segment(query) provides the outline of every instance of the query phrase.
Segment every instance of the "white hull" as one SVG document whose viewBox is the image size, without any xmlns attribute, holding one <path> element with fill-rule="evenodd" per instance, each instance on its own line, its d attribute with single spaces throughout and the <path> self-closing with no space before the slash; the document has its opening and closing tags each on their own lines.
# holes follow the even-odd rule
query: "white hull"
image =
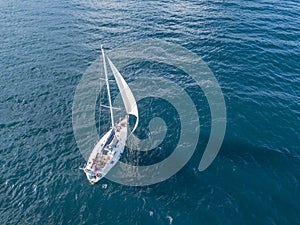
<svg viewBox="0 0 300 225">
<path fill-rule="evenodd" d="M 83 169 L 90 183 L 93 184 L 97 182 L 105 176 L 113 167 L 118 161 L 122 154 L 124 150 L 127 137 L 127 117 L 114 127 L 109 130 L 99 141 L 94 148 L 90 155 L 86 165 Z"/>
</svg>

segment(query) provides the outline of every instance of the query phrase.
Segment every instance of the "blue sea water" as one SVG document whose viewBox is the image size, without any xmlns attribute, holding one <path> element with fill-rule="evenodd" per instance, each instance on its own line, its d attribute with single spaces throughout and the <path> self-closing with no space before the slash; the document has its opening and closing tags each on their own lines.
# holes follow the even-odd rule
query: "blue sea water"
<svg viewBox="0 0 300 225">
<path fill-rule="evenodd" d="M 300 1 L 259 0 L 245 1 L 238 0 L 144 1 L 69 0 L 65 1 L 1 0 L 0 6 L 0 164 L 2 173 L 0 179 L 0 224 L 210 224 L 286 224 L 291 225 L 300 224 L 300 145 Z M 124 46 L 134 42 L 157 39 L 180 45 L 195 53 L 207 63 L 222 88 L 227 108 L 227 128 L 223 144 L 216 159 L 208 169 L 202 172 L 198 172 L 198 164 L 207 143 L 210 130 L 209 109 L 204 96 L 199 90 L 189 89 L 188 93 L 203 108 L 199 114 L 202 128 L 197 150 L 186 166 L 175 175 L 163 182 L 145 187 L 133 187 L 121 185 L 105 179 L 93 186 L 88 183 L 83 173 L 78 169 L 85 161 L 77 146 L 72 127 L 72 107 L 75 90 L 87 68 L 100 56 L 100 43 L 111 49 Z M 129 80 L 137 74 L 156 74 L 164 76 L 173 69 L 158 65 L 150 66 L 146 63 L 124 68 L 124 76 Z M 173 148 L 165 146 L 162 156 L 171 152 Z M 167 124 L 173 125 L 174 118 L 165 118 Z M 140 107 L 149 103 L 145 100 L 138 103 Z M 141 137 L 147 133 L 140 127 Z M 142 116 L 151 116 L 144 110 Z M 177 139 L 176 132 L 170 140 Z M 147 159 L 140 158 L 143 163 L 147 163 Z"/>
</svg>

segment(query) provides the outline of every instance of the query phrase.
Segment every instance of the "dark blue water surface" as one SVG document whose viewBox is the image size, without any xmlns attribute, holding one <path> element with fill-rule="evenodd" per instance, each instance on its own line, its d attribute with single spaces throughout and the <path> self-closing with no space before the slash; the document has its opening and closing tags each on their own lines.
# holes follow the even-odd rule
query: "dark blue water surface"
<svg viewBox="0 0 300 225">
<path fill-rule="evenodd" d="M 300 1 L 259 0 L 245 1 L 238 0 L 184 1 L 115 1 L 93 0 L 41 1 L 1 0 L 0 5 L 0 162 L 1 169 L 0 186 L 0 224 L 131 224 L 263 224 L 300 224 L 300 130 Z M 85 163 L 76 143 L 72 126 L 72 105 L 76 88 L 88 66 L 100 56 L 100 43 L 110 49 L 149 39 L 159 39 L 183 46 L 196 54 L 206 62 L 216 77 L 222 89 L 227 107 L 227 128 L 224 142 L 218 156 L 211 166 L 202 173 L 197 170 L 199 161 L 205 148 L 210 130 L 209 116 L 200 116 L 203 134 L 200 138 L 197 151 L 187 165 L 175 175 L 163 182 L 145 187 L 131 187 L 118 184 L 105 179 L 93 186 L 88 183 L 83 173 L 77 169 Z M 149 70 L 157 75 L 167 73 L 158 65 L 151 69 L 147 63 L 137 65 L 134 74 L 131 68 L 124 69 L 125 77 L 129 78 L 138 72 L 145 73 Z M 204 97 L 195 90 L 189 88 L 189 95 L 200 98 L 199 103 L 203 104 L 201 113 L 209 115 L 209 109 Z M 161 155 L 170 154 L 173 149 L 165 147 Z M 148 134 L 140 126 L 139 131 L 141 136 Z M 149 104 L 145 101 L 138 102 L 140 106 Z M 175 118 L 166 118 L 168 125 Z M 140 159 L 146 165 L 148 160 Z M 172 108 L 172 116 L 177 114 Z M 156 153 L 155 160 L 160 160 Z"/>
</svg>

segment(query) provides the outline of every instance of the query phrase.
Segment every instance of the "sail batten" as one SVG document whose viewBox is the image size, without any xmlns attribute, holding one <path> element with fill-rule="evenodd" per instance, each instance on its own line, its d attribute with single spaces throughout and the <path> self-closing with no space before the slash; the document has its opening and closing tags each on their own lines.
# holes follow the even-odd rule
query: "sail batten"
<svg viewBox="0 0 300 225">
<path fill-rule="evenodd" d="M 115 78 L 118 88 L 119 88 L 122 99 L 127 113 L 136 117 L 136 121 L 131 133 L 135 132 L 134 131 L 137 127 L 139 121 L 138 110 L 137 106 L 136 101 L 132 92 L 128 85 L 118 70 L 114 65 L 110 59 L 106 56 L 108 62 Z"/>
</svg>

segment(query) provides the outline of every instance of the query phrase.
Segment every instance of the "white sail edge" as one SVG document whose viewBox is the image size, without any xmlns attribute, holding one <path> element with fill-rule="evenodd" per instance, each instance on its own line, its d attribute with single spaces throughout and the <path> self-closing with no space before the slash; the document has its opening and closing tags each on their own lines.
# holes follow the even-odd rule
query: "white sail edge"
<svg viewBox="0 0 300 225">
<path fill-rule="evenodd" d="M 106 56 L 107 59 L 114 76 L 122 98 L 127 114 L 130 114 L 136 117 L 136 121 L 134 127 L 131 132 L 132 133 L 134 132 L 138 125 L 139 119 L 138 110 L 137 106 L 136 101 L 133 94 L 131 90 L 119 71 L 118 70 L 114 65 L 110 59 Z"/>
</svg>

